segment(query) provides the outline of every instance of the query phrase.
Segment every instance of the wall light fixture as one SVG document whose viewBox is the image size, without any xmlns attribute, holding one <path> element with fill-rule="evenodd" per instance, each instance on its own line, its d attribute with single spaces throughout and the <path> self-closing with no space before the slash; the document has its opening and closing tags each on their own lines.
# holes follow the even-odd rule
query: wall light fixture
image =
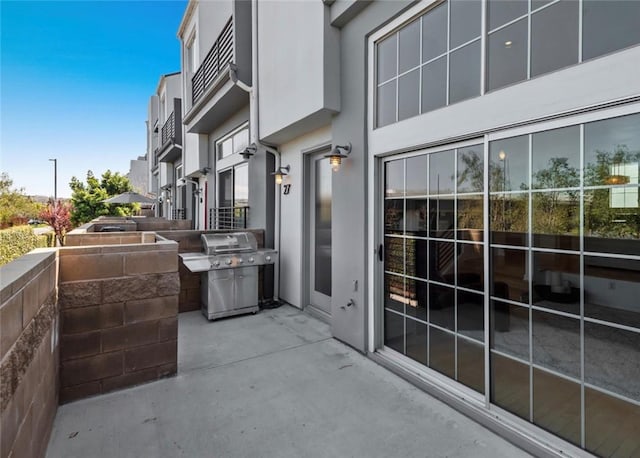
<svg viewBox="0 0 640 458">
<path fill-rule="evenodd" d="M 283 177 L 288 175 L 290 170 L 290 166 L 286 164 L 286 166 L 281 167 L 276 171 L 270 174 L 275 177 L 275 182 L 277 185 L 281 185 L 283 180 Z"/>
<path fill-rule="evenodd" d="M 351 153 L 352 147 L 350 142 L 345 145 L 337 145 L 326 155 L 324 157 L 328 158 L 333 172 L 337 172 L 339 169 L 343 158 L 345 158 Z"/>
</svg>

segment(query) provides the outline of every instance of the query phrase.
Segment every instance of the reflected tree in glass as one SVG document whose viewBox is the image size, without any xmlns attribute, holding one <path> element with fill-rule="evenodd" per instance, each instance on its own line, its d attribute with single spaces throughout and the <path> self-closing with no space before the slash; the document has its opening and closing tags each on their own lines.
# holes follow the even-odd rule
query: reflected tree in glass
<svg viewBox="0 0 640 458">
<path fill-rule="evenodd" d="M 577 188 L 580 183 L 580 176 L 578 168 L 569 165 L 568 158 L 549 158 L 548 167 L 534 173 L 534 189 L 554 189 L 548 192 L 535 193 L 533 200 L 533 219 L 534 233 L 543 234 L 554 234 L 579 235 L 579 190 L 559 191 L 555 189 Z"/>
</svg>

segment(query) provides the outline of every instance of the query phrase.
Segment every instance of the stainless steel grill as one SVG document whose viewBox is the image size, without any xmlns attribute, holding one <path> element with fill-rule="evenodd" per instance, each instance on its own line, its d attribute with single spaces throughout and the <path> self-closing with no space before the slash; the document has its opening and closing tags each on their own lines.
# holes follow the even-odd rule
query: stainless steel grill
<svg viewBox="0 0 640 458">
<path fill-rule="evenodd" d="M 185 253 L 180 255 L 184 264 L 190 271 L 202 273 L 201 284 L 201 301 L 203 314 L 210 320 L 243 313 L 254 313 L 258 311 L 258 266 L 272 264 L 276 261 L 278 254 L 274 249 L 258 249 L 255 237 L 251 232 L 230 233 L 202 234 L 203 252 L 195 253 Z"/>
</svg>

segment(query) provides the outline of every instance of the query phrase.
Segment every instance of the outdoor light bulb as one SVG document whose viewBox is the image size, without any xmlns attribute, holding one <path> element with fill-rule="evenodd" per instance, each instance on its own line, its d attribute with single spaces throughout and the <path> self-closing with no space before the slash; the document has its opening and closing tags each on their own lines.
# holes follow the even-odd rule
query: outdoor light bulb
<svg viewBox="0 0 640 458">
<path fill-rule="evenodd" d="M 279 172 L 275 174 L 275 182 L 277 185 L 281 185 L 283 181 L 283 177 L 282 173 Z"/>
<path fill-rule="evenodd" d="M 501 161 L 505 160 L 506 156 L 506 153 L 502 150 L 501 150 L 498 155 L 498 156 Z"/>
<path fill-rule="evenodd" d="M 331 156 L 329 161 L 333 172 L 337 172 L 339 170 L 341 163 L 341 157 L 339 156 Z"/>
</svg>

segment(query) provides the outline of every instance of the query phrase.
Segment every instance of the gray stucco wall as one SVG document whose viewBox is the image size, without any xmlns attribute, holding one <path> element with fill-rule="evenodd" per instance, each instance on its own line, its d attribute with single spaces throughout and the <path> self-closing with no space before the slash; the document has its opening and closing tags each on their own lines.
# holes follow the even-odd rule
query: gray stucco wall
<svg viewBox="0 0 640 458">
<path fill-rule="evenodd" d="M 365 351 L 367 335 L 367 302 L 374 299 L 367 297 L 367 177 L 367 131 L 366 126 L 367 104 L 367 36 L 412 3 L 402 1 L 372 3 L 341 29 L 340 51 L 341 63 L 341 111 L 333 119 L 332 127 L 334 144 L 352 143 L 352 153 L 339 172 L 333 175 L 332 234 L 333 245 L 332 249 L 333 263 L 332 280 L 333 284 L 332 311 L 332 335 L 361 351 Z M 351 298 L 354 302 L 354 306 L 341 309 Z"/>
</svg>

